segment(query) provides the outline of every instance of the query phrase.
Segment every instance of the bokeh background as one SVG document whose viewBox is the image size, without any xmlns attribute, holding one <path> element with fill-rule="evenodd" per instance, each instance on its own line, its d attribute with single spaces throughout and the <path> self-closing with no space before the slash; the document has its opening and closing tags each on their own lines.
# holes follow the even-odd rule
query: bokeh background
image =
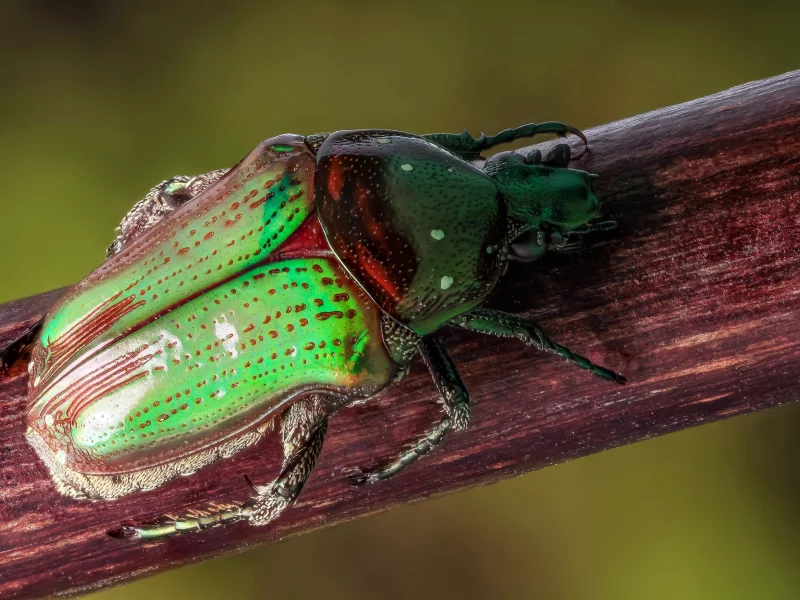
<svg viewBox="0 0 800 600">
<path fill-rule="evenodd" d="M 309 133 L 370 126 L 419 132 L 496 130 L 534 120 L 562 120 L 584 128 L 711 93 L 744 82 L 800 67 L 800 4 L 780 0 L 666 3 L 571 1 L 397 2 L 268 2 L 1 0 L 0 19 L 0 302 L 76 282 L 100 262 L 120 217 L 154 184 L 174 174 L 195 174 L 233 164 L 260 140 L 281 132 Z M 652 440 L 555 467 L 489 487 L 410 506 L 231 557 L 183 569 L 97 594 L 94 600 L 258 598 L 394 599 L 415 597 L 585 599 L 800 598 L 799 409 L 790 406 Z"/>
</svg>

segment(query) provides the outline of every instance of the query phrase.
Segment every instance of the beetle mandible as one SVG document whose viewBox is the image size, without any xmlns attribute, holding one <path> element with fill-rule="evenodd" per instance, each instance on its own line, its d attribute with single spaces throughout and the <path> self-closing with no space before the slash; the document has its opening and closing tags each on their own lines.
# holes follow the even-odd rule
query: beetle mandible
<svg viewBox="0 0 800 600">
<path fill-rule="evenodd" d="M 574 247 L 576 236 L 609 225 L 593 223 L 599 206 L 592 189 L 594 175 L 570 168 L 570 146 L 558 143 L 549 154 L 500 152 L 479 167 L 470 162 L 492 146 L 543 133 L 584 136 L 578 129 L 556 122 L 526 125 L 475 139 L 467 133 L 418 135 L 388 130 L 356 130 L 306 136 L 284 134 L 265 141 L 234 167 L 195 177 L 174 177 L 156 186 L 124 217 L 105 263 L 65 295 L 45 318 L 0 354 L 0 366 L 9 364 L 32 342 L 26 438 L 49 469 L 59 492 L 75 498 L 110 499 L 154 488 L 252 445 L 278 422 L 285 457 L 277 478 L 267 486 L 249 483 L 253 494 L 247 502 L 113 530 L 117 537 L 150 539 L 242 520 L 265 526 L 297 499 L 321 451 L 329 417 L 342 406 L 375 396 L 404 374 L 419 351 L 441 396 L 445 415 L 411 447 L 383 466 L 351 476 L 353 484 L 373 483 L 395 475 L 439 445 L 448 432 L 466 428 L 470 414 L 469 394 L 435 333 L 444 325 L 518 340 L 554 353 L 606 380 L 624 384 L 625 378 L 551 341 L 534 321 L 481 307 L 511 260 L 534 260 L 546 250 Z"/>
</svg>

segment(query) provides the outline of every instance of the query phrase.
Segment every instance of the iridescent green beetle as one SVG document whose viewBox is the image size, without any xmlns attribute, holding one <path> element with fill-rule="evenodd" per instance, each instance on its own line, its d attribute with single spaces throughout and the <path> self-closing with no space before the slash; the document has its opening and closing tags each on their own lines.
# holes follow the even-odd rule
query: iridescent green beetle
<svg viewBox="0 0 800 600">
<path fill-rule="evenodd" d="M 569 168 L 570 147 L 560 143 L 546 157 L 505 152 L 493 156 L 480 168 L 469 162 L 494 145 L 542 133 L 584 135 L 561 122 L 528 125 L 476 140 L 466 133 L 417 136 L 396 131 L 358 130 L 308 136 L 282 135 L 261 144 L 233 168 L 193 178 L 178 176 L 157 186 L 124 218 L 106 263 L 71 290 L 39 325 L 0 355 L 0 365 L 9 363 L 25 343 L 36 339 L 31 356 L 27 438 L 51 472 L 59 491 L 75 498 L 110 499 L 154 488 L 255 444 L 278 420 L 286 456 L 277 479 L 264 487 L 251 484 L 253 495 L 247 502 L 177 519 L 162 518 L 150 525 L 124 525 L 113 534 L 148 539 L 245 519 L 255 526 L 268 523 L 297 498 L 321 450 L 329 417 L 342 406 L 374 396 L 403 375 L 419 350 L 442 397 L 445 415 L 411 448 L 383 467 L 351 477 L 354 484 L 375 482 L 394 475 L 438 445 L 448 431 L 466 428 L 470 414 L 468 393 L 441 344 L 431 335 L 444 325 L 513 338 L 549 350 L 607 380 L 623 384 L 624 378 L 552 342 L 534 322 L 480 307 L 512 259 L 530 260 L 550 247 L 569 247 L 576 235 L 590 230 L 598 209 L 590 174 Z"/>
</svg>

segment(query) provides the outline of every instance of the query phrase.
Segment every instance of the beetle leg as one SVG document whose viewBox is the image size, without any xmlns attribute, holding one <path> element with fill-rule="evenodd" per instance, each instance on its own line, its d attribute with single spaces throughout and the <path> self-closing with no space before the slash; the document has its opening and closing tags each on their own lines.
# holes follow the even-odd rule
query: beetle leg
<svg viewBox="0 0 800 600">
<path fill-rule="evenodd" d="M 428 431 L 411 449 L 402 453 L 386 466 L 367 472 L 360 471 L 348 477 L 353 485 L 372 483 L 389 478 L 420 459 L 438 445 L 449 431 L 466 429 L 470 415 L 470 402 L 468 393 L 454 365 L 439 342 L 429 337 L 423 337 L 418 344 L 423 358 L 430 371 L 444 405 L 445 415 L 439 423 Z"/>
<path fill-rule="evenodd" d="M 602 378 L 623 385 L 626 381 L 625 377 L 606 368 L 595 364 L 584 357 L 574 353 L 569 349 L 554 342 L 547 336 L 537 324 L 532 321 L 520 318 L 510 314 L 486 309 L 477 309 L 469 313 L 451 319 L 448 324 L 472 331 L 502 337 L 511 337 L 516 338 L 528 345 L 534 345 L 540 349 L 552 352 L 560 356 L 566 360 Z"/>
<path fill-rule="evenodd" d="M 460 134 L 450 134 L 446 133 L 428 134 L 422 137 L 442 146 L 466 160 L 471 160 L 479 157 L 482 151 L 487 150 L 495 146 L 524 138 L 531 138 L 540 134 L 555 134 L 561 137 L 571 134 L 575 135 L 583 141 L 584 145 L 588 150 L 588 141 L 584 134 L 577 128 L 558 122 L 544 122 L 539 124 L 533 123 L 527 124 L 516 128 L 503 130 L 494 136 L 487 136 L 482 133 L 476 140 L 465 130 Z"/>
<path fill-rule="evenodd" d="M 118 253 L 138 237 L 155 226 L 163 219 L 217 182 L 230 169 L 222 169 L 194 177 L 184 176 L 176 176 L 164 181 L 152 188 L 144 198 L 138 202 L 134 206 L 123 219 L 117 230 L 117 237 L 107 250 L 107 259 Z"/>
<path fill-rule="evenodd" d="M 181 517 L 165 515 L 152 522 L 138 525 L 127 523 L 107 532 L 110 536 L 120 539 L 138 539 L 150 541 L 177 534 L 205 529 L 244 520 L 256 526 L 266 525 L 275 518 L 298 497 L 311 472 L 323 445 L 327 424 L 327 418 L 332 406 L 323 396 L 312 396 L 296 402 L 281 416 L 281 427 L 284 456 L 282 469 L 277 479 L 271 484 L 264 486 L 254 485 L 246 475 L 248 485 L 254 494 L 247 502 L 215 505 L 203 510 L 191 510 Z"/>
<path fill-rule="evenodd" d="M 233 503 L 222 505 L 213 505 L 207 510 L 189 510 L 186 515 L 177 518 L 172 515 L 165 515 L 154 522 L 137 525 L 130 523 L 124 523 L 118 528 L 107 531 L 109 536 L 123 540 L 137 540 L 152 541 L 181 533 L 196 531 L 247 519 L 249 515 L 249 506 Z"/>
<path fill-rule="evenodd" d="M 277 479 L 271 484 L 264 486 L 251 486 L 256 495 L 250 503 L 250 524 L 258 526 L 265 525 L 276 518 L 287 506 L 296 500 L 308 479 L 322 448 L 326 433 L 328 416 L 331 410 L 329 401 L 321 396 L 313 396 L 295 403 L 281 417 L 281 427 L 284 459 L 281 471 Z"/>
<path fill-rule="evenodd" d="M 16 362 L 25 351 L 28 346 L 33 342 L 41 330 L 45 318 L 41 318 L 29 327 L 14 341 L 0 351 L 0 374 L 4 372 Z"/>
</svg>

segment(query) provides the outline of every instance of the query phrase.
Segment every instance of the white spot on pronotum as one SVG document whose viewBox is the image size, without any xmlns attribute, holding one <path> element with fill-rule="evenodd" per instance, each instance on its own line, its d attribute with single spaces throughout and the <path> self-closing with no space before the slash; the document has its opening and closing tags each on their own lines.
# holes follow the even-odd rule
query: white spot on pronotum
<svg viewBox="0 0 800 600">
<path fill-rule="evenodd" d="M 382 137 L 377 139 L 378 143 L 383 144 L 389 144 L 391 143 L 391 139 L 386 137 Z"/>
<path fill-rule="evenodd" d="M 401 165 L 401 169 L 404 171 L 408 172 L 412 171 L 414 167 L 410 164 L 406 163 L 406 164 Z"/>
<path fill-rule="evenodd" d="M 67 457 L 66 452 L 62 450 L 59 451 L 55 453 L 55 460 L 62 465 L 66 463 Z"/>
<path fill-rule="evenodd" d="M 454 281 L 452 277 L 448 276 L 443 276 L 441 279 L 441 287 L 442 289 L 446 289 L 450 288 Z"/>
<path fill-rule="evenodd" d="M 44 421 L 47 426 L 52 426 L 54 423 L 54 419 L 53 415 L 49 414 L 45 416 Z"/>
<path fill-rule="evenodd" d="M 486 251 L 487 254 L 492 254 L 493 252 L 493 248 L 490 244 L 490 246 L 487 246 Z"/>
<path fill-rule="evenodd" d="M 447 172 L 453 173 L 452 172 L 455 170 L 451 167 L 450 166 L 447 170 Z"/>
<path fill-rule="evenodd" d="M 438 240 L 444 239 L 445 235 L 443 231 L 439 229 L 433 229 L 435 230 L 431 230 L 430 234 L 432 238 L 438 241 Z"/>
</svg>

